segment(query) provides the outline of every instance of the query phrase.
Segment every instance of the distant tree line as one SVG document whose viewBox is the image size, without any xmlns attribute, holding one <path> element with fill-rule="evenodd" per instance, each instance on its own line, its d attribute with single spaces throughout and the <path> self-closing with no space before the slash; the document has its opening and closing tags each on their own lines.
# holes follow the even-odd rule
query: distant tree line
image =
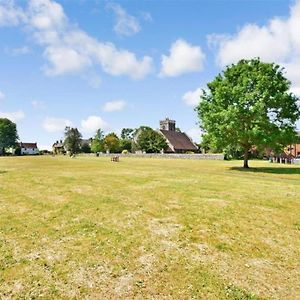
<svg viewBox="0 0 300 300">
<path fill-rule="evenodd" d="M 127 153 L 139 151 L 150 153 L 158 153 L 167 149 L 168 145 L 164 136 L 150 127 L 146 126 L 142 126 L 138 128 L 123 128 L 119 137 L 115 132 L 111 132 L 105 135 L 102 129 L 98 129 L 93 137 L 89 139 L 89 143 L 84 142 L 82 135 L 77 128 L 66 127 L 65 132 L 64 148 L 70 155 L 80 153 Z"/>
</svg>

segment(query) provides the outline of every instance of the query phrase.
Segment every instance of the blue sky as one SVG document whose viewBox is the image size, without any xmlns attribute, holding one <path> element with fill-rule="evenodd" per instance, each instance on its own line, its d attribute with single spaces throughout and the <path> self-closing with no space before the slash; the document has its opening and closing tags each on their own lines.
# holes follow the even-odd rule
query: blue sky
<svg viewBox="0 0 300 300">
<path fill-rule="evenodd" d="M 0 0 L 0 117 L 8 117 L 17 123 L 20 137 L 23 142 L 38 142 L 40 148 L 49 148 L 54 141 L 63 137 L 63 130 L 66 125 L 77 126 L 85 137 L 90 137 L 99 126 L 107 132 L 114 131 L 119 132 L 121 128 L 147 125 L 157 128 L 160 119 L 167 117 L 175 119 L 179 127 L 198 141 L 200 133 L 194 108 L 198 101 L 201 90 L 225 66 L 242 58 L 260 57 L 264 60 L 277 62 L 286 68 L 286 75 L 292 82 L 292 92 L 300 95 L 300 1 L 276 0 L 256 0 L 156 1 L 43 0 L 30 0 L 26 1 Z"/>
</svg>

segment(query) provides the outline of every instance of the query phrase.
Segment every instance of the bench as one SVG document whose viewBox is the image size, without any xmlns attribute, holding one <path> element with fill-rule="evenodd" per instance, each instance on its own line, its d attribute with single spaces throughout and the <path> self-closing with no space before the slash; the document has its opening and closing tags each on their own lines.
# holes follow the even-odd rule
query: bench
<svg viewBox="0 0 300 300">
<path fill-rule="evenodd" d="M 111 159 L 112 162 L 119 162 L 119 156 L 112 156 Z"/>
</svg>

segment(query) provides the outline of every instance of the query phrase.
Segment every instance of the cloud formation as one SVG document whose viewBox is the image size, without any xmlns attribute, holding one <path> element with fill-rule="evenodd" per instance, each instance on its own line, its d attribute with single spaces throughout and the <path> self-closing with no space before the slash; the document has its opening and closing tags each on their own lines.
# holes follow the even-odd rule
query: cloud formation
<svg viewBox="0 0 300 300">
<path fill-rule="evenodd" d="M 120 6 L 119 4 L 113 3 L 109 3 L 107 6 L 108 9 L 113 11 L 115 15 L 115 21 L 114 30 L 118 35 L 129 36 L 133 35 L 139 32 L 141 29 L 140 25 L 137 19 L 133 16 L 128 14 L 125 9 Z"/>
<path fill-rule="evenodd" d="M 99 41 L 88 34 L 77 26 L 71 23 L 65 14 L 62 6 L 54 0 L 29 0 L 28 5 L 25 9 L 14 4 L 13 0 L 10 0 L 8 4 L 0 2 L 0 26 L 25 26 L 37 44 L 43 47 L 46 64 L 44 68 L 45 73 L 50 76 L 79 73 L 84 72 L 87 68 L 98 65 L 102 68 L 103 72 L 113 76 L 128 76 L 133 79 L 142 79 L 152 71 L 153 67 L 153 62 L 151 57 L 145 56 L 139 59 L 134 53 L 124 49 L 119 49 L 112 43 Z"/>
<path fill-rule="evenodd" d="M 162 55 L 161 60 L 161 66 L 160 77 L 175 77 L 186 73 L 195 72 L 199 72 L 203 70 L 203 66 L 205 58 L 205 55 L 200 46 L 194 46 L 181 39 L 179 39 L 171 45 L 169 56 Z"/>
<path fill-rule="evenodd" d="M 193 107 L 199 104 L 200 100 L 200 97 L 202 94 L 203 93 L 201 88 L 197 88 L 197 89 L 193 91 L 189 91 L 184 94 L 182 98 L 185 103 L 189 106 L 193 106 Z"/>
<path fill-rule="evenodd" d="M 50 133 L 63 132 L 66 126 L 72 126 L 72 122 L 70 120 L 62 118 L 57 118 L 49 117 L 45 119 L 42 125 L 42 126 L 46 131 Z"/>
<path fill-rule="evenodd" d="M 81 121 L 81 123 L 82 131 L 86 133 L 93 133 L 97 131 L 97 130 L 101 128 L 102 129 L 107 128 L 107 124 L 108 125 L 101 117 L 97 116 L 90 116 L 86 119 Z"/>
<path fill-rule="evenodd" d="M 106 102 L 103 108 L 104 111 L 109 112 L 119 111 L 123 109 L 126 105 L 126 102 L 123 100 L 116 100 L 114 101 Z"/>
<path fill-rule="evenodd" d="M 290 9 L 290 13 L 288 18 L 273 17 L 266 25 L 260 26 L 256 24 L 247 24 L 244 26 L 233 35 L 219 35 L 215 34 L 208 36 L 208 41 L 210 45 L 216 47 L 217 51 L 216 62 L 222 67 L 235 62 L 243 58 L 248 59 L 255 57 L 259 57 L 263 60 L 269 62 L 275 62 L 285 67 L 287 76 L 291 80 L 293 85 L 293 89 L 299 90 L 300 86 L 300 5 L 300 1 L 296 0 Z"/>
<path fill-rule="evenodd" d="M 17 110 L 19 111 L 9 112 L 0 112 L 0 118 L 6 118 L 12 121 L 13 122 L 17 122 L 23 120 L 25 117 L 25 113 L 21 110 Z"/>
</svg>

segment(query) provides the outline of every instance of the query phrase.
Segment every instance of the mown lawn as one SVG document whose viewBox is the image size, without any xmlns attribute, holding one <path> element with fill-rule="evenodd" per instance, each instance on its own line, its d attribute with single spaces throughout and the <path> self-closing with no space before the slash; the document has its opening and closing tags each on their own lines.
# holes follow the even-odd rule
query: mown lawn
<svg viewBox="0 0 300 300">
<path fill-rule="evenodd" d="M 171 160 L 122 158 L 119 163 L 111 163 L 108 158 L 28 157 L 2 158 L 0 160 L 0 298 L 24 298 L 69 299 L 73 298 L 112 299 L 300 299 L 300 167 L 272 164 L 265 162 L 249 162 L 255 169 L 246 172 L 238 168 L 243 162 Z"/>
</svg>

